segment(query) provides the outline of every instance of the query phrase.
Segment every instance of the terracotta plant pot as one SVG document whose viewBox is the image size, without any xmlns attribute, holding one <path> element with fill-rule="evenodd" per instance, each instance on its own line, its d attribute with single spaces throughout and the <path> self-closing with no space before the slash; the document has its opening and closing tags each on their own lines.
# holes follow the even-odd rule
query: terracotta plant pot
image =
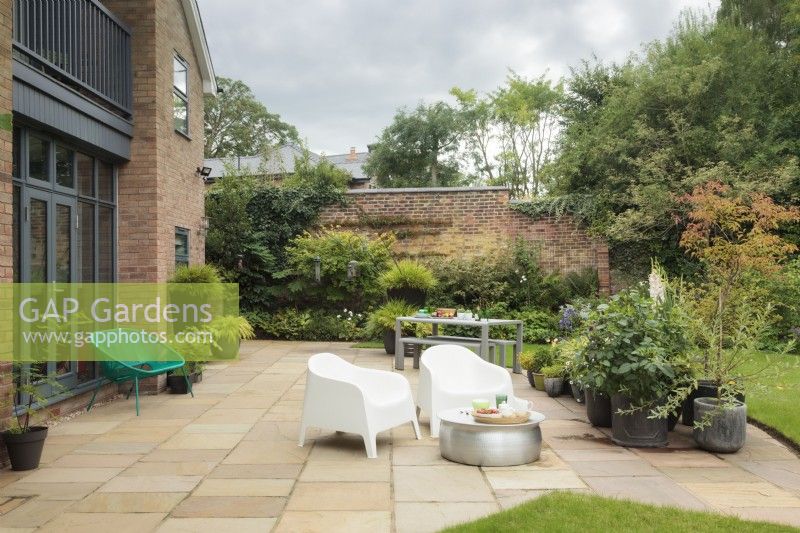
<svg viewBox="0 0 800 533">
<path fill-rule="evenodd" d="M 36 469 L 39 465 L 43 449 L 44 443 L 48 433 L 48 428 L 43 426 L 32 426 L 27 432 L 21 433 L 14 433 L 7 431 L 2 433 L 4 443 L 5 443 L 12 469 L 19 471 Z"/>
</svg>

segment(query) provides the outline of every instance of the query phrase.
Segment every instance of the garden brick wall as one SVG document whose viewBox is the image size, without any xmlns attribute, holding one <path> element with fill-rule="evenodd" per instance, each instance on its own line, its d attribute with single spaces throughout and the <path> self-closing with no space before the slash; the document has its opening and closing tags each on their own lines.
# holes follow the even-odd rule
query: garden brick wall
<svg viewBox="0 0 800 533">
<path fill-rule="evenodd" d="M 492 254 L 512 240 L 520 238 L 540 245 L 542 267 L 549 272 L 569 273 L 589 268 L 597 269 L 602 293 L 608 293 L 610 286 L 608 247 L 604 240 L 590 235 L 569 217 L 544 217 L 536 219 L 512 209 L 509 190 L 499 187 L 477 188 L 387 189 L 351 190 L 347 192 L 348 206 L 327 208 L 320 216 L 320 226 L 342 226 L 370 236 L 391 231 L 397 238 L 394 251 L 399 255 L 420 258 L 437 256 L 444 257 L 471 257 Z"/>
</svg>

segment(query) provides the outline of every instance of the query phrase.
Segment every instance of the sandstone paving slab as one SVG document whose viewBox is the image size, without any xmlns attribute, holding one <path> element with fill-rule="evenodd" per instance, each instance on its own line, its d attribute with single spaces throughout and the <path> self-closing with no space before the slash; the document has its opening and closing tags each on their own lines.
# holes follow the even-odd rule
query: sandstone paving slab
<svg viewBox="0 0 800 533">
<path fill-rule="evenodd" d="M 46 441 L 40 461 L 43 466 L 51 463 L 66 455 L 71 453 L 83 445 L 79 443 L 65 444 L 46 443 Z"/>
<path fill-rule="evenodd" d="M 38 531 L 45 533 L 107 533 L 111 524 L 115 533 L 138 533 L 154 530 L 166 515 L 162 513 L 78 513 L 68 512 L 58 516 Z"/>
<path fill-rule="evenodd" d="M 391 468 L 388 462 L 362 464 L 358 463 L 339 464 L 310 461 L 306 464 L 298 481 L 314 482 L 389 482 L 391 477 Z"/>
<path fill-rule="evenodd" d="M 199 433 L 184 433 L 182 432 L 175 435 L 158 447 L 162 449 L 175 449 L 179 450 L 192 449 L 218 449 L 227 450 L 232 449 L 244 438 L 244 433 L 218 433 L 211 435 Z"/>
<path fill-rule="evenodd" d="M 58 435 L 96 435 L 103 434 L 123 423 L 120 421 L 74 421 L 72 422 L 59 424 L 49 429 L 48 434 L 50 437 Z"/>
<path fill-rule="evenodd" d="M 55 517 L 59 516 L 73 502 L 69 501 L 61 501 L 37 499 L 31 499 L 0 517 L 0 528 L 35 528 L 44 524 Z"/>
<path fill-rule="evenodd" d="M 390 511 L 285 511 L 273 531 L 279 533 L 390 533 L 392 529 L 392 516 Z"/>
<path fill-rule="evenodd" d="M 98 437 L 93 441 L 96 443 L 114 443 L 118 442 L 125 443 L 151 443 L 158 444 L 164 442 L 177 432 L 181 428 L 177 427 L 160 427 L 156 428 L 150 428 L 143 430 L 139 428 L 133 429 L 112 431 Z"/>
<path fill-rule="evenodd" d="M 229 452 L 226 450 L 183 450 L 161 449 L 157 449 L 142 457 L 141 462 L 213 462 L 217 463 L 223 460 Z"/>
<path fill-rule="evenodd" d="M 573 470 L 540 470 L 536 469 L 524 470 L 512 470 L 492 469 L 485 472 L 487 478 L 491 486 L 495 490 L 511 489 L 528 490 L 585 488 L 586 486 Z"/>
<path fill-rule="evenodd" d="M 438 447 L 424 446 L 402 446 L 396 445 L 392 447 L 392 464 L 399 465 L 433 465 L 437 464 L 444 465 L 449 465 L 453 463 L 442 457 Z"/>
<path fill-rule="evenodd" d="M 632 500 L 657 505 L 675 506 L 689 509 L 702 510 L 708 507 L 693 494 L 683 487 L 665 476 L 649 477 L 617 476 L 619 477 L 584 477 L 583 479 L 589 487 L 602 496 Z"/>
<path fill-rule="evenodd" d="M 390 461 L 390 444 L 391 440 L 389 432 L 382 432 L 377 439 L 377 450 L 378 458 L 368 460 L 362 437 L 356 435 L 348 434 L 335 434 L 322 438 L 315 439 L 313 449 L 309 455 L 309 461 L 333 462 L 360 461 L 372 462 L 379 461 Z"/>
<path fill-rule="evenodd" d="M 242 380 L 242 381 L 223 383 L 209 383 L 203 382 L 202 393 L 206 394 L 225 395 L 233 392 L 240 388 L 242 384 L 250 380 Z"/>
<path fill-rule="evenodd" d="M 789 490 L 800 491 L 800 459 L 793 461 L 773 461 L 751 462 L 742 462 L 738 464 L 742 469 L 776 485 Z"/>
<path fill-rule="evenodd" d="M 543 435 L 546 443 L 551 447 L 558 450 L 566 449 L 583 450 L 600 450 L 607 449 L 614 446 L 610 438 L 601 433 L 599 435 L 593 432 L 582 432 L 569 435 L 564 434 L 548 436 L 547 433 Z"/>
<path fill-rule="evenodd" d="M 128 442 L 90 442 L 75 449 L 74 452 L 78 454 L 101 454 L 124 455 L 141 455 L 150 453 L 157 445 L 156 443 Z"/>
<path fill-rule="evenodd" d="M 649 449 L 641 448 L 639 449 L 633 449 L 634 453 L 658 468 L 665 467 L 684 467 L 705 468 L 724 467 L 729 465 L 718 457 L 714 455 L 701 450 L 678 450 L 666 448 Z"/>
<path fill-rule="evenodd" d="M 277 521 L 277 518 L 167 518 L 157 529 L 157 533 L 192 533 L 203 532 L 226 533 L 262 533 L 271 531 Z"/>
<path fill-rule="evenodd" d="M 287 510 L 304 511 L 329 510 L 340 511 L 359 511 L 363 510 L 378 511 L 391 511 L 390 483 L 364 482 L 297 482 L 287 505 Z"/>
<path fill-rule="evenodd" d="M 76 468 L 99 467 L 128 467 L 140 459 L 143 455 L 127 455 L 123 454 L 115 455 L 72 454 L 63 456 L 52 463 L 52 467 Z"/>
<path fill-rule="evenodd" d="M 440 466 L 393 466 L 394 497 L 396 502 L 441 502 L 445 501 L 456 502 L 495 502 L 491 489 L 478 468 L 460 465 L 456 466 Z"/>
<path fill-rule="evenodd" d="M 263 517 L 277 517 L 283 511 L 287 498 L 276 497 L 214 496 L 189 496 L 178 505 L 171 513 L 171 517 L 206 517 L 210 518 Z"/>
<path fill-rule="evenodd" d="M 732 507 L 719 509 L 720 513 L 731 515 L 745 520 L 764 521 L 791 525 L 796 527 L 800 527 L 800 513 L 794 508 L 757 507 Z"/>
<path fill-rule="evenodd" d="M 69 512 L 92 513 L 168 513 L 182 500 L 189 495 L 185 492 L 158 492 L 136 493 L 109 493 L 95 492 L 69 508 Z"/>
<path fill-rule="evenodd" d="M 221 408 L 215 408 L 207 411 L 193 421 L 194 423 L 203 424 L 223 424 L 246 423 L 254 423 L 266 413 L 266 409 L 260 408 L 243 408 L 239 409 Z"/>
<path fill-rule="evenodd" d="M 224 464 L 216 466 L 207 478 L 233 478 L 237 479 L 254 478 L 289 479 L 296 479 L 303 468 L 302 464 Z"/>
<path fill-rule="evenodd" d="M 490 472 L 496 470 L 502 470 L 506 471 L 511 470 L 529 471 L 542 470 L 568 470 L 569 466 L 551 449 L 547 447 L 543 447 L 541 451 L 540 457 L 537 461 L 524 465 L 511 466 L 493 467 L 480 467 L 486 472 Z"/>
<path fill-rule="evenodd" d="M 495 493 L 498 503 L 502 509 L 508 509 L 537 498 L 543 495 L 553 492 L 552 490 L 496 490 Z M 593 491 L 587 487 L 582 489 L 558 489 L 562 492 L 570 492 L 582 494 L 589 494 Z"/>
<path fill-rule="evenodd" d="M 649 462 L 642 460 L 621 460 L 619 461 L 573 461 L 568 464 L 578 475 L 595 477 L 614 476 L 658 476 L 661 472 L 654 467 Z"/>
<path fill-rule="evenodd" d="M 447 527 L 474 520 L 498 511 L 500 508 L 497 503 L 434 502 L 398 502 L 395 506 L 396 533 L 432 533 Z"/>
<path fill-rule="evenodd" d="M 289 496 L 294 485 L 294 480 L 288 479 L 267 479 L 251 478 L 243 479 L 221 478 L 214 478 L 202 481 L 193 492 L 193 496 Z"/>
<path fill-rule="evenodd" d="M 274 396 L 258 395 L 247 395 L 241 394 L 229 396 L 222 400 L 217 405 L 218 408 L 263 408 L 268 409 L 277 402 L 278 398 Z"/>
<path fill-rule="evenodd" d="M 203 476 L 161 475 L 118 476 L 112 479 L 97 490 L 100 492 L 190 492 L 201 480 Z"/>
<path fill-rule="evenodd" d="M 660 467 L 660 471 L 679 483 L 730 482 L 758 482 L 763 480 L 756 475 L 741 469 L 725 467 L 721 468 L 685 467 Z"/>
<path fill-rule="evenodd" d="M 766 482 L 745 483 L 741 482 L 724 482 L 710 483 L 682 483 L 682 485 L 698 497 L 717 508 L 728 507 L 766 507 L 795 508 L 800 514 L 800 498 L 787 491 Z"/>
<path fill-rule="evenodd" d="M 758 446 L 749 445 L 750 443 L 736 453 L 726 454 L 720 456 L 724 461 L 734 464 L 746 462 L 780 461 L 783 460 L 797 460 L 797 456 L 791 451 L 781 444 L 777 443 L 775 440 L 765 445 L 756 445 Z"/>
<path fill-rule="evenodd" d="M 258 440 L 263 442 L 282 441 L 290 441 L 295 443 L 298 441 L 300 425 L 299 421 L 266 421 L 262 420 L 254 424 L 245 436 L 243 440 Z M 323 434 L 323 431 L 318 428 L 308 428 L 306 432 L 306 440 L 314 440 Z M 330 436 L 331 432 L 325 432 L 325 434 Z"/>
<path fill-rule="evenodd" d="M 120 476 L 159 475 L 176 475 L 180 476 L 193 475 L 204 476 L 210 472 L 216 467 L 217 463 L 213 461 L 191 461 L 189 462 L 138 462 L 120 473 Z"/>
<path fill-rule="evenodd" d="M 25 477 L 25 481 L 31 483 L 37 482 L 46 483 L 66 483 L 89 482 L 104 482 L 111 479 L 122 471 L 123 467 L 85 468 L 71 468 L 50 467 L 38 469 Z"/>
<path fill-rule="evenodd" d="M 282 442 L 266 443 L 255 441 L 241 441 L 221 463 L 226 464 L 301 464 L 305 462 L 313 445 L 310 444 L 300 448 L 295 442 Z"/>
<path fill-rule="evenodd" d="M 251 430 L 252 424 L 247 423 L 233 424 L 210 424 L 192 423 L 185 426 L 181 431 L 181 433 L 197 434 L 225 434 L 246 433 Z"/>
<path fill-rule="evenodd" d="M 429 427 L 425 424 L 420 423 L 420 427 L 422 435 L 422 439 L 416 439 L 415 433 L 411 424 L 405 424 L 392 429 L 390 433 L 392 443 L 397 446 L 429 446 L 439 448 L 439 440 L 431 437 Z"/>
<path fill-rule="evenodd" d="M 630 460 L 637 461 L 642 459 L 630 450 L 622 447 L 613 446 L 608 448 L 587 450 L 581 450 L 567 449 L 557 450 L 556 452 L 563 460 L 568 462 L 579 461 L 611 461 Z"/>
<path fill-rule="evenodd" d="M 103 483 L 95 482 L 57 483 L 29 482 L 23 480 L 8 485 L 0 490 L 0 494 L 4 497 L 36 497 L 43 500 L 79 500 L 85 497 L 97 489 Z"/>
</svg>

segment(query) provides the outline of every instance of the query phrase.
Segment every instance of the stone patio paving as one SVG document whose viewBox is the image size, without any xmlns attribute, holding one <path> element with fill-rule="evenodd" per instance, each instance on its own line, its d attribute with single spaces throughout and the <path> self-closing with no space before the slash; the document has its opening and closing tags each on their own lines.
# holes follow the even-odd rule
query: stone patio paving
<svg viewBox="0 0 800 533">
<path fill-rule="evenodd" d="M 136 418 L 132 401 L 113 401 L 51 428 L 40 470 L 24 473 L 0 471 L 0 531 L 179 531 L 250 532 L 276 531 L 423 532 L 482 516 L 536 497 L 551 488 L 584 491 L 694 509 L 707 509 L 748 518 L 777 521 L 800 526 L 800 458 L 760 430 L 750 427 L 747 447 L 737 454 L 716 456 L 696 449 L 686 428 L 671 435 L 670 448 L 654 450 L 624 449 L 611 444 L 607 433 L 587 424 L 582 407 L 567 397 L 552 399 L 530 388 L 523 376 L 513 375 L 517 395 L 530 399 L 549 419 L 542 425 L 545 443 L 541 460 L 525 467 L 479 468 L 454 464 L 440 458 L 435 439 L 415 440 L 410 425 L 380 435 L 378 445 L 379 459 L 367 460 L 360 437 L 312 430 L 304 449 L 296 445 L 308 356 L 330 350 L 361 366 L 390 369 L 393 360 L 378 350 L 352 349 L 346 344 L 253 341 L 243 344 L 241 360 L 227 364 L 208 365 L 203 382 L 195 387 L 196 398 L 164 395 L 143 398 L 141 416 Z M 407 369 L 404 373 L 416 389 L 417 371 Z M 427 435 L 427 419 L 422 418 L 423 435 Z"/>
</svg>

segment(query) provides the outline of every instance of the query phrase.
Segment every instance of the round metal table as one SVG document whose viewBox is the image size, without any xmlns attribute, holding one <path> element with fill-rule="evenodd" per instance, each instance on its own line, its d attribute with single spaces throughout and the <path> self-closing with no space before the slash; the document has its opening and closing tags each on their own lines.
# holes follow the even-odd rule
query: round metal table
<svg viewBox="0 0 800 533">
<path fill-rule="evenodd" d="M 538 460 L 541 452 L 542 437 L 539 425 L 546 417 L 542 414 L 531 410 L 530 419 L 525 423 L 509 425 L 487 424 L 476 422 L 469 413 L 469 408 L 444 410 L 438 414 L 441 420 L 439 437 L 440 451 L 443 458 L 459 463 L 480 466 L 509 466 L 525 464 Z"/>
</svg>

